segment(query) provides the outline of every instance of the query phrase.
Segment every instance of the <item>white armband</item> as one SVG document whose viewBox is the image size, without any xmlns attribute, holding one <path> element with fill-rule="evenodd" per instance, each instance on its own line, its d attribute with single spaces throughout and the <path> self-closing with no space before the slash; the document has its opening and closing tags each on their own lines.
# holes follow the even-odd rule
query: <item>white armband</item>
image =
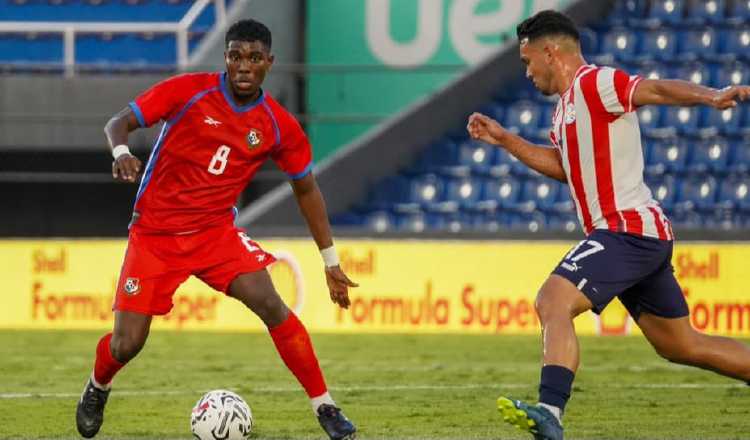
<svg viewBox="0 0 750 440">
<path fill-rule="evenodd" d="M 320 250 L 320 252 L 326 267 L 331 267 L 338 266 L 340 263 L 338 255 L 334 245 L 330 246 L 330 247 Z"/>
<path fill-rule="evenodd" d="M 131 154 L 128 146 L 124 144 L 120 144 L 113 148 L 112 153 L 114 159 L 116 160 L 121 156 L 125 154 Z"/>
</svg>

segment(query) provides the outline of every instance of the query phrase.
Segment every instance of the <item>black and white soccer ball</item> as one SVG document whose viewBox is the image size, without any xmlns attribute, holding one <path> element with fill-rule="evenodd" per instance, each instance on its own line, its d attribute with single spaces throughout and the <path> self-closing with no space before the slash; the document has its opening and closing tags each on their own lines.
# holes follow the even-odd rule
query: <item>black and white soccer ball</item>
<svg viewBox="0 0 750 440">
<path fill-rule="evenodd" d="M 205 394 L 196 404 L 191 413 L 191 428 L 194 438 L 200 440 L 244 440 L 249 439 L 253 424 L 253 420 L 251 410 L 247 403 L 237 394 L 227 390 L 214 390 Z"/>
</svg>

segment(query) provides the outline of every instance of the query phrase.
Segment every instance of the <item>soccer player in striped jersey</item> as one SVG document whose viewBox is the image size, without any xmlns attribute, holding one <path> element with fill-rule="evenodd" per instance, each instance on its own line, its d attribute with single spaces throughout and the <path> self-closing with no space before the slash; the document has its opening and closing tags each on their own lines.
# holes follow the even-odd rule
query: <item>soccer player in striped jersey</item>
<svg viewBox="0 0 750 440">
<path fill-rule="evenodd" d="M 331 398 L 306 328 L 279 296 L 266 269 L 275 259 L 234 224 L 236 199 L 263 163 L 270 158 L 288 175 L 301 211 L 321 252 L 331 300 L 340 307 L 349 307 L 348 288 L 357 286 L 342 272 L 333 243 L 324 201 L 312 172 L 311 143 L 294 117 L 260 87 L 273 63 L 271 31 L 256 20 L 242 20 L 230 26 L 225 37 L 225 72 L 189 73 L 168 78 L 145 91 L 107 123 L 105 130 L 114 158 L 112 169 L 114 179 L 135 183 L 142 163 L 128 151 L 128 132 L 163 121 L 161 132 L 140 180 L 129 233 L 128 245 L 115 296 L 113 331 L 104 335 L 97 344 L 95 364 L 77 406 L 76 420 L 79 433 L 87 439 L 96 436 L 103 422 L 103 413 L 115 374 L 139 353 L 148 336 L 152 317 L 170 312 L 174 292 L 192 274 L 219 291 L 242 302 L 264 322 L 282 360 L 308 394 L 316 418 L 332 440 L 354 439 L 356 429 Z"/>
<path fill-rule="evenodd" d="M 575 24 L 562 13 L 547 10 L 539 13 L 521 23 L 517 29 L 521 58 L 526 66 L 526 75 L 543 94 L 560 96 L 552 121 L 551 148 L 535 145 L 512 133 L 487 116 L 476 113 L 470 116 L 467 127 L 472 138 L 500 146 L 531 168 L 551 178 L 567 183 L 586 237 L 565 256 L 540 289 L 535 305 L 543 329 L 543 363 L 537 406 L 504 397 L 498 398 L 498 408 L 506 421 L 532 433 L 536 439 L 563 439 L 562 418 L 579 362 L 579 349 L 573 322 L 574 317 L 588 310 L 599 313 L 617 296 L 658 353 L 670 361 L 712 370 L 720 374 L 750 382 L 750 347 L 729 338 L 705 335 L 692 328 L 688 317 L 689 311 L 671 264 L 674 236 L 669 220 L 643 181 L 644 161 L 638 120 L 635 110 L 644 105 L 710 106 L 719 109 L 731 108 L 750 97 L 750 86 L 732 86 L 718 90 L 679 80 L 650 80 L 615 69 L 588 64 L 583 57 Z"/>
</svg>

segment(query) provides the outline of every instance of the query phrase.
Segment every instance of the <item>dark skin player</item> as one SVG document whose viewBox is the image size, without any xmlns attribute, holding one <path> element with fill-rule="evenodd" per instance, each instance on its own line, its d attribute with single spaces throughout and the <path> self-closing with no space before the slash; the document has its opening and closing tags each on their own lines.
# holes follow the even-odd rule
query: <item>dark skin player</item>
<svg viewBox="0 0 750 440">
<path fill-rule="evenodd" d="M 261 41 L 234 41 L 229 42 L 225 51 L 226 71 L 229 79 L 228 83 L 232 98 L 239 107 L 259 99 L 262 84 L 274 61 L 274 57 Z M 286 321 L 289 310 L 275 289 L 267 270 L 243 274 L 232 281 L 228 294 L 239 300 L 260 317 L 270 329 Z M 315 176 L 311 173 L 302 178 L 291 182 L 297 202 L 319 249 L 329 248 L 333 243 L 324 200 L 316 182 Z M 123 311 L 115 311 L 115 323 L 111 344 L 113 357 L 123 362 L 132 359 L 142 348 L 147 338 L 152 316 Z M 127 144 L 128 133 L 141 127 L 130 107 L 126 107 L 112 118 L 104 128 L 111 145 Z M 346 276 L 339 266 L 325 268 L 326 279 L 332 301 L 344 309 L 350 306 L 348 288 L 359 286 Z M 135 183 L 142 168 L 142 162 L 133 155 L 124 154 L 112 163 L 112 177 L 121 182 Z"/>
</svg>

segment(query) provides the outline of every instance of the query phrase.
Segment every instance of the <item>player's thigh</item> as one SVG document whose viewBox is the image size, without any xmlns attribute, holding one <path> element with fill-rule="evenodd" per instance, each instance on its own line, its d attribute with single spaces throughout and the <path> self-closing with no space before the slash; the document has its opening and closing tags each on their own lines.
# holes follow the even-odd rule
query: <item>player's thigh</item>
<svg viewBox="0 0 750 440">
<path fill-rule="evenodd" d="M 539 290 L 535 303 L 535 307 L 540 318 L 544 321 L 557 314 L 563 314 L 572 317 L 591 309 L 593 305 L 589 299 L 569 280 L 561 276 L 555 274 L 551 274 Z"/>
<path fill-rule="evenodd" d="M 274 286 L 271 278 L 267 270 L 263 269 L 255 272 L 240 274 L 231 282 L 227 291 L 228 295 L 239 300 L 254 312 L 270 327 L 280 324 L 285 320 L 288 314 L 288 309 L 280 296 Z"/>
<path fill-rule="evenodd" d="M 617 296 L 658 269 L 669 256 L 669 248 L 664 247 L 658 240 L 602 230 L 596 230 L 575 246 L 566 254 L 552 273 L 568 281 L 589 300 L 595 313 L 599 313 Z"/>
<path fill-rule="evenodd" d="M 636 321 L 644 335 L 657 352 L 659 354 L 666 359 L 678 361 L 684 359 L 690 358 L 690 353 L 700 345 L 700 335 L 691 325 L 687 316 L 672 318 L 667 318 L 659 316 L 646 312 L 642 312 Z"/>
</svg>

